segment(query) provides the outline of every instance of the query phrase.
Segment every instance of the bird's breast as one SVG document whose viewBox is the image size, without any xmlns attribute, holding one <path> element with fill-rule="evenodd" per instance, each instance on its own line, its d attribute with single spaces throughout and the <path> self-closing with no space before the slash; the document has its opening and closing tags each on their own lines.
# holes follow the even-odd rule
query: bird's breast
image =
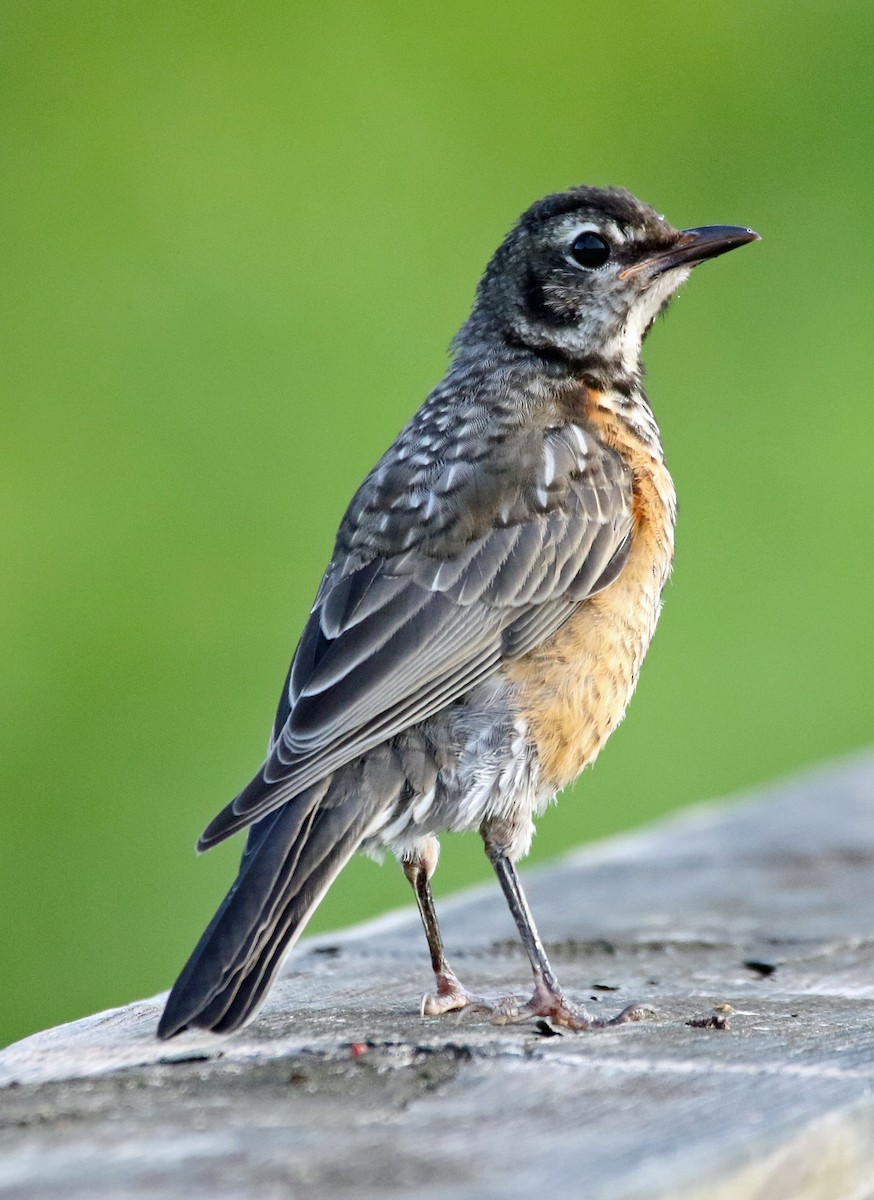
<svg viewBox="0 0 874 1200">
<path fill-rule="evenodd" d="M 520 715 L 524 716 L 538 758 L 541 788 L 550 794 L 568 785 L 596 756 L 624 715 L 659 617 L 662 590 L 668 578 L 673 557 L 676 502 L 674 487 L 657 442 L 639 436 L 599 393 L 590 393 L 585 419 L 605 446 L 620 454 L 633 474 L 633 520 L 631 550 L 618 578 L 600 593 L 585 601 L 555 634 L 523 658 L 504 667 L 515 686 Z"/>
</svg>

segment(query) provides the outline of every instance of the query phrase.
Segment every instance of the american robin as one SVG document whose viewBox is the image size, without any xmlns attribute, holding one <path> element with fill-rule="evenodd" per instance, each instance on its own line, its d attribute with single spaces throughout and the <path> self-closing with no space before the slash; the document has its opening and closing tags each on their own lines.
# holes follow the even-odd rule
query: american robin
<svg viewBox="0 0 874 1200">
<path fill-rule="evenodd" d="M 718 226 L 679 230 L 625 190 L 578 187 L 535 202 L 505 238 L 484 272 L 470 316 L 454 339 L 449 371 L 363 482 L 341 522 L 333 554 L 289 670 L 265 762 L 253 780 L 208 826 L 197 844 L 203 851 L 248 825 L 248 838 L 237 879 L 173 987 L 157 1031 L 164 1039 L 192 1026 L 230 1032 L 254 1017 L 286 955 L 332 881 L 354 853 L 393 850 L 413 887 L 430 949 L 437 989 L 423 1000 L 423 1013 L 438 1014 L 480 1001 L 461 986 L 445 955 L 430 889 L 441 831 L 479 830 L 530 959 L 536 990 L 520 1015 L 545 1016 L 578 1030 L 606 1024 L 566 1001 L 537 933 L 514 865 L 529 849 L 536 817 L 595 757 L 624 714 L 656 624 L 674 550 L 675 496 L 654 417 L 641 384 L 641 345 L 659 312 L 697 264 L 758 238 L 749 228 Z M 635 1019 L 640 1010 L 626 1009 L 609 1023 Z"/>
</svg>

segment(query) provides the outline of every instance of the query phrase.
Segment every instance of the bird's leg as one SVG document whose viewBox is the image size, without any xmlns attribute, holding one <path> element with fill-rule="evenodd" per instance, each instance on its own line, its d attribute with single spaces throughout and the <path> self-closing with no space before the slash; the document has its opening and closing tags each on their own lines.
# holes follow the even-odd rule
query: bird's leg
<svg viewBox="0 0 874 1200">
<path fill-rule="evenodd" d="M 578 1030 L 588 1030 L 614 1026 L 643 1019 L 653 1011 L 645 1006 L 631 1005 L 610 1019 L 594 1018 L 584 1007 L 574 1008 L 566 999 L 549 962 L 538 933 L 513 862 L 485 836 L 486 852 L 495 870 L 520 934 L 521 939 L 532 968 L 535 984 L 533 996 L 521 1010 L 514 1012 L 496 1013 L 496 1020 L 512 1021 L 533 1016 L 550 1018 L 554 1023 Z"/>
<path fill-rule="evenodd" d="M 421 1007 L 422 1015 L 432 1016 L 469 1007 L 492 1009 L 490 1003 L 468 992 L 461 984 L 447 960 L 430 886 L 430 878 L 436 866 L 437 852 L 435 843 L 418 850 L 414 855 L 402 861 L 403 870 L 414 891 L 429 949 L 432 968 L 435 974 L 436 992 L 423 995 Z"/>
</svg>

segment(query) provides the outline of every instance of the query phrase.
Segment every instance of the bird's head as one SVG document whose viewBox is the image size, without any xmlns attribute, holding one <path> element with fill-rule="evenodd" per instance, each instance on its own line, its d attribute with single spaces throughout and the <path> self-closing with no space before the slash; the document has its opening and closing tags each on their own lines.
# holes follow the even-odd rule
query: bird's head
<svg viewBox="0 0 874 1200">
<path fill-rule="evenodd" d="M 756 239 L 758 235 L 744 227 L 714 226 L 676 230 L 656 211 L 624 190 L 579 187 L 543 198 L 526 211 L 496 251 L 480 283 L 471 322 L 497 329 L 512 342 L 571 360 L 599 360 L 624 374 L 638 372 L 641 344 L 656 317 L 696 264 Z"/>
</svg>

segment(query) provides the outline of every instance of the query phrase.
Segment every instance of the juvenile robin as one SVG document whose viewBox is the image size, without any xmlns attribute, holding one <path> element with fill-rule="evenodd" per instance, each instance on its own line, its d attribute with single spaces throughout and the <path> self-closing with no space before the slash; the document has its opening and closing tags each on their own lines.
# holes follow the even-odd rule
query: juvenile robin
<svg viewBox="0 0 874 1200">
<path fill-rule="evenodd" d="M 422 1010 L 433 1015 L 483 1002 L 466 991 L 446 960 L 430 888 L 442 831 L 479 830 L 535 973 L 534 995 L 517 1015 L 543 1016 L 578 1030 L 637 1018 L 639 1010 L 627 1009 L 606 1023 L 570 1006 L 552 970 L 523 895 L 515 864 L 529 850 L 536 815 L 593 760 L 623 716 L 655 628 L 672 560 L 676 501 L 656 422 L 641 383 L 641 345 L 659 312 L 697 264 L 758 238 L 751 230 L 727 225 L 678 230 L 625 190 L 578 187 L 534 203 L 505 238 L 484 272 L 471 314 L 453 341 L 449 371 L 359 487 L 340 525 L 333 554 L 289 670 L 266 759 L 256 776 L 208 826 L 197 844 L 203 851 L 245 827 L 250 829 L 238 876 L 170 993 L 157 1033 L 165 1039 L 193 1026 L 227 1033 L 254 1017 L 290 948 L 335 877 L 355 852 L 394 852 L 414 889 L 437 981 Z"/>
</svg>

